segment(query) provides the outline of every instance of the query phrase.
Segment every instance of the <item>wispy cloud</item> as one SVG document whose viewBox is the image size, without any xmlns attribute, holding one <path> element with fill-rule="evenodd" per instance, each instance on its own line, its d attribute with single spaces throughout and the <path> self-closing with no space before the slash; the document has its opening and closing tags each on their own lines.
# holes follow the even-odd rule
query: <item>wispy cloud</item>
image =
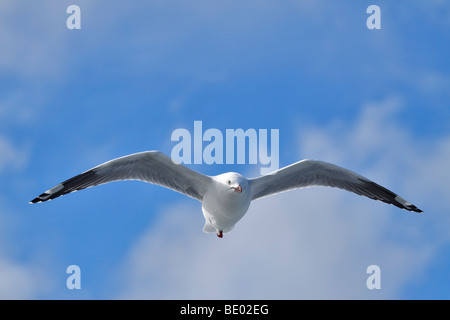
<svg viewBox="0 0 450 320">
<path fill-rule="evenodd" d="M 17 215 L 13 214 L 14 210 L 10 207 L 11 201 L 2 194 L 0 197 L 0 293 L 0 299 L 29 299 L 37 296 L 48 289 L 50 283 L 41 265 L 35 261 L 29 262 L 25 262 L 17 259 L 17 255 L 11 254 L 16 248 L 9 237 L 12 231 L 17 224 L 19 219 Z M 16 181 L 9 181 L 5 184 L 5 175 L 23 170 L 28 161 L 29 155 L 28 151 L 22 148 L 17 147 L 7 138 L 0 136 L 0 176 L 3 181 L 2 189 L 14 187 Z"/>
<path fill-rule="evenodd" d="M 9 168 L 17 169 L 25 165 L 28 157 L 26 151 L 20 150 L 17 147 L 13 146 L 11 142 L 7 138 L 0 136 L 0 175 L 4 169 L 5 170 Z"/>
</svg>

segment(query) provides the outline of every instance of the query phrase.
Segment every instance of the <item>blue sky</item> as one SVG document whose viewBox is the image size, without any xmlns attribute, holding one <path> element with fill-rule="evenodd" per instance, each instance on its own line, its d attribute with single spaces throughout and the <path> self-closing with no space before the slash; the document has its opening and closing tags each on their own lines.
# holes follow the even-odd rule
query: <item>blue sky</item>
<svg viewBox="0 0 450 320">
<path fill-rule="evenodd" d="M 120 298 L 257 299 L 347 298 L 352 299 L 448 299 L 449 236 L 450 120 L 450 4 L 445 1 L 268 1 L 130 1 L 123 3 L 100 1 L 10 1 L 0 3 L 0 180 L 0 260 L 0 297 L 32 299 L 116 299 Z M 75 193 L 44 204 L 30 205 L 28 201 L 62 181 L 112 158 L 147 150 L 159 150 L 169 155 L 175 144 L 169 139 L 175 128 L 192 130 L 195 120 L 201 120 L 205 129 L 280 129 L 280 167 L 307 157 L 333 162 L 368 177 L 394 191 L 426 212 L 422 215 L 412 215 L 391 206 L 334 189 L 312 188 L 295 191 L 255 201 L 242 221 L 222 239 L 202 232 L 203 222 L 200 203 L 166 189 L 138 182 L 113 183 Z M 259 165 L 223 165 L 188 165 L 192 169 L 212 175 L 234 170 L 253 177 L 259 173 Z M 366 267 L 373 264 L 381 266 L 382 290 L 366 289 Z M 68 290 L 66 268 L 73 263 L 81 267 L 82 290 Z M 381 30 L 368 30 L 366 8 L 373 3 L 381 7 Z M 81 9 L 81 30 L 68 30 L 66 7 L 76 3 Z"/>
</svg>

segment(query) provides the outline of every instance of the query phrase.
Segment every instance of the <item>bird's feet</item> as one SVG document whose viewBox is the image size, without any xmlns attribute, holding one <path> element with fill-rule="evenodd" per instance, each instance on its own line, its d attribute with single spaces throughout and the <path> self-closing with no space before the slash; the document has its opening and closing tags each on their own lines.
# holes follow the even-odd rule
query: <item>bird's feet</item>
<svg viewBox="0 0 450 320">
<path fill-rule="evenodd" d="M 223 233 L 221 229 L 217 234 L 217 235 L 219 238 L 223 238 Z"/>
</svg>

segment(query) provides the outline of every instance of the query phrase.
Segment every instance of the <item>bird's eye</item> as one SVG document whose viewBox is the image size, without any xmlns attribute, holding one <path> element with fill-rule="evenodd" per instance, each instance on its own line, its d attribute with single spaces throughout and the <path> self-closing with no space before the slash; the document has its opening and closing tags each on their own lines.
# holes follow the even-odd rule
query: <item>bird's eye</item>
<svg viewBox="0 0 450 320">
<path fill-rule="evenodd" d="M 231 180 L 228 180 L 228 184 L 231 184 Z"/>
</svg>

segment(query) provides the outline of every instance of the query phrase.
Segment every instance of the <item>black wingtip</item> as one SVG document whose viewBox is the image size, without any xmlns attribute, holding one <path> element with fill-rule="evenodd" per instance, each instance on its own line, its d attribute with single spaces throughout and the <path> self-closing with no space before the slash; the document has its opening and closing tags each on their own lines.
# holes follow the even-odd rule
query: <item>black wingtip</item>
<svg viewBox="0 0 450 320">
<path fill-rule="evenodd" d="M 364 186 L 365 189 L 373 195 L 376 196 L 371 198 L 378 200 L 394 205 L 402 209 L 418 213 L 423 213 L 423 211 L 401 197 L 393 192 L 379 185 L 372 181 L 361 179 L 359 179 Z M 366 196 L 371 197 L 370 194 Z"/>
<path fill-rule="evenodd" d="M 44 193 L 42 194 L 29 202 L 31 204 L 39 203 L 44 202 L 48 200 L 50 200 L 50 194 L 46 193 Z"/>
<path fill-rule="evenodd" d="M 394 200 L 397 203 L 393 203 L 396 205 L 400 207 L 400 206 L 404 209 L 410 211 L 418 213 L 423 213 L 423 211 L 412 204 L 408 202 L 399 196 L 397 195 Z"/>
<path fill-rule="evenodd" d="M 410 206 L 405 209 L 411 211 L 418 213 L 422 213 L 423 215 L 423 211 L 415 206 L 413 205 Z"/>
</svg>

